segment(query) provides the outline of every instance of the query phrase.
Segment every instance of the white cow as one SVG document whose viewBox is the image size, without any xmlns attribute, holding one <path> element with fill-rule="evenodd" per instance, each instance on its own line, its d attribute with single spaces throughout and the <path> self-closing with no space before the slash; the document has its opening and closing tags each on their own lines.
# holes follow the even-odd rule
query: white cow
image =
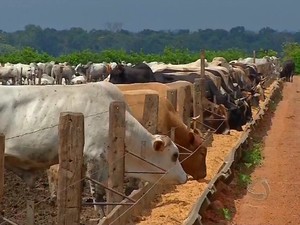
<svg viewBox="0 0 300 225">
<path fill-rule="evenodd" d="M 4 84 L 8 84 L 9 81 L 11 81 L 11 84 L 15 84 L 16 80 L 19 78 L 20 74 L 18 70 L 14 65 L 10 64 L 6 64 L 2 67 L 0 67 L 0 78 Z"/>
<path fill-rule="evenodd" d="M 151 69 L 154 72 L 165 72 L 167 73 L 171 71 L 184 72 L 200 72 L 201 60 L 199 59 L 194 62 L 193 62 L 186 64 L 179 64 L 177 65 L 173 64 L 157 63 L 155 62 L 151 63 L 147 63 L 147 64 Z M 208 65 L 206 61 L 205 64 L 206 67 Z"/>
<path fill-rule="evenodd" d="M 41 85 L 54 85 L 55 83 L 55 79 L 47 74 L 42 74 L 41 77 Z M 35 78 L 35 84 L 38 84 L 39 80 L 39 78 Z"/>
<path fill-rule="evenodd" d="M 87 82 L 86 76 L 84 75 L 78 75 L 80 76 L 73 75 L 71 82 L 72 86 L 74 84 L 86 84 Z"/>
<path fill-rule="evenodd" d="M 52 165 L 58 163 L 58 126 L 60 112 L 80 112 L 84 114 L 85 118 L 85 134 L 84 157 L 87 168 L 87 175 L 96 180 L 101 181 L 106 181 L 108 172 L 107 155 L 109 140 L 108 134 L 109 124 L 108 125 L 109 115 L 108 110 L 111 102 L 116 101 L 124 101 L 124 97 L 120 90 L 113 84 L 106 82 L 100 82 L 83 85 L 61 86 L 4 86 L 0 87 L 0 94 L 3 98 L 0 102 L 0 132 L 5 134 L 6 139 L 5 148 L 5 167 L 13 171 L 25 180 L 27 184 L 32 185 L 37 172 L 48 168 Z M 166 170 L 167 172 L 159 182 L 163 184 L 168 183 L 178 184 L 187 182 L 187 177 L 178 160 L 178 149 L 168 136 L 160 135 L 153 135 L 146 130 L 130 113 L 128 106 L 126 106 L 126 132 L 125 145 L 127 150 L 141 156 L 141 149 L 143 148 L 144 158 Z M 134 157 L 126 155 L 125 171 L 159 171 L 158 169 L 149 164 Z M 162 176 L 158 174 L 145 174 L 133 173 L 131 176 L 151 182 L 156 182 Z M 98 197 L 97 189 L 94 193 L 94 186 L 90 184 L 93 197 Z"/>
<path fill-rule="evenodd" d="M 85 75 L 88 79 L 89 83 L 90 81 L 94 82 L 98 81 L 102 81 L 110 74 L 111 70 L 110 64 L 104 62 L 102 63 L 94 63 L 90 62 L 85 65 L 79 64 L 75 67 L 75 71 L 78 73 Z"/>
<path fill-rule="evenodd" d="M 27 84 L 32 83 L 32 80 L 33 76 L 37 74 L 37 68 L 32 64 L 26 64 L 18 63 L 13 66 L 18 70 L 19 75 L 20 74 L 22 74 L 22 78 L 26 81 Z"/>
</svg>

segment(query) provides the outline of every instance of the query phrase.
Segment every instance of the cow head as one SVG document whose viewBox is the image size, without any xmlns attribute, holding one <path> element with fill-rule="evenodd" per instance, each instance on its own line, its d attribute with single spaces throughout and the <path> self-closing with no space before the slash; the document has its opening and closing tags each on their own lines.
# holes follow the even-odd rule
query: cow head
<svg viewBox="0 0 300 225">
<path fill-rule="evenodd" d="M 243 97 L 236 100 L 235 99 L 235 104 L 231 104 L 231 105 L 228 111 L 229 111 L 229 125 L 231 129 L 234 129 L 238 131 L 242 131 L 243 130 L 242 127 L 244 125 L 252 120 L 252 116 L 251 105 L 248 101 L 247 103 L 247 97 Z"/>
<path fill-rule="evenodd" d="M 193 129 L 195 130 L 189 132 L 187 140 L 189 145 L 188 150 L 193 152 L 189 154 L 188 155 L 189 152 L 180 146 L 178 146 L 180 153 L 179 161 L 180 161 L 183 168 L 187 174 L 192 175 L 193 179 L 197 180 L 205 178 L 207 173 L 206 166 L 206 161 L 207 149 L 203 144 L 203 139 L 201 134 L 197 129 Z"/>
<path fill-rule="evenodd" d="M 124 65 L 120 64 L 118 64 L 115 68 L 118 75 L 119 73 L 119 75 L 123 73 L 125 69 Z"/>
<path fill-rule="evenodd" d="M 124 73 L 125 69 L 124 65 L 121 64 L 117 64 L 115 68 L 110 72 L 110 77 L 109 82 L 116 84 L 120 83 L 124 83 Z"/>
<path fill-rule="evenodd" d="M 152 141 L 143 142 L 143 141 L 131 144 L 127 144 L 127 148 L 130 145 L 134 145 L 136 149 L 131 151 L 136 151 L 140 149 L 140 158 L 135 157 L 131 156 L 126 156 L 125 170 L 129 172 L 134 170 L 134 173 L 130 174 L 132 178 L 133 177 L 148 181 L 154 183 L 158 181 L 162 184 L 181 184 L 187 182 L 187 176 L 182 167 L 179 161 L 179 151 L 175 144 L 171 140 L 168 136 L 164 135 L 152 135 Z M 144 171 L 149 171 L 155 173 L 141 173 Z M 165 173 L 163 174 L 158 174 L 157 172 Z M 141 159 L 148 159 L 146 161 Z"/>
<path fill-rule="evenodd" d="M 224 105 L 222 104 L 216 105 L 218 104 L 212 104 L 211 102 L 209 109 L 207 109 L 205 110 L 203 115 L 204 117 L 204 124 L 207 128 L 212 129 L 218 134 L 229 134 L 230 132 L 230 128 L 228 122 L 228 111 Z"/>
</svg>

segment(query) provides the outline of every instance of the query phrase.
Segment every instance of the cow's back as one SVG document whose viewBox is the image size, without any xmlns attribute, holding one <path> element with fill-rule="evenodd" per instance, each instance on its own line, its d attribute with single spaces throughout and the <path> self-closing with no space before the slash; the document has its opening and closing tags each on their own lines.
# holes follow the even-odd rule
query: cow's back
<svg viewBox="0 0 300 225">
<path fill-rule="evenodd" d="M 74 112 L 83 113 L 85 126 L 85 150 L 94 145 L 98 146 L 99 151 L 94 153 L 96 157 L 103 152 L 103 143 L 98 142 L 97 138 L 103 142 L 107 142 L 107 137 L 109 110 L 110 103 L 115 100 L 124 101 L 122 93 L 112 84 L 105 82 L 94 84 L 67 86 L 57 85 L 59 86 L 35 86 L 23 87 L 19 86 L 9 87 L 0 87 L 0 94 L 5 97 L 5 101 L 1 101 L 0 106 L 0 128 L 7 138 L 5 153 L 8 159 L 15 160 L 11 157 L 21 156 L 24 163 L 24 167 L 34 167 L 31 169 L 37 169 L 40 167 L 48 167 L 49 165 L 57 163 L 58 141 L 58 131 L 59 117 L 61 112 Z"/>
</svg>

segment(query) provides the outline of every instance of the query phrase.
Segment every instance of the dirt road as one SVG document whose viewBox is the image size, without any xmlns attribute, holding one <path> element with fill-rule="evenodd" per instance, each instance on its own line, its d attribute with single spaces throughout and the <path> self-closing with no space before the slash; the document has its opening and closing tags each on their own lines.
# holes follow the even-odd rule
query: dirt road
<svg viewBox="0 0 300 225">
<path fill-rule="evenodd" d="M 256 194 L 248 193 L 241 199 L 235 201 L 236 213 L 231 224 L 238 225 L 281 225 L 288 224 L 295 225 L 300 224 L 300 132 L 300 77 L 294 77 L 294 83 L 285 83 L 283 91 L 283 99 L 278 105 L 273 118 L 271 128 L 265 137 L 263 154 L 265 158 L 262 166 L 256 169 L 252 175 L 252 179 L 254 183 L 253 189 Z M 267 198 L 262 200 L 259 192 L 264 193 Z M 265 181 L 264 185 L 260 182 Z"/>
</svg>

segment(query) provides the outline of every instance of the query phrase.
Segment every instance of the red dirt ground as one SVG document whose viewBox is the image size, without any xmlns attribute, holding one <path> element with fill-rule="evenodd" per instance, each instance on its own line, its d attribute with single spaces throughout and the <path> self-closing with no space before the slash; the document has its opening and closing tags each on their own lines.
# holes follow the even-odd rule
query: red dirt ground
<svg viewBox="0 0 300 225">
<path fill-rule="evenodd" d="M 240 199 L 235 201 L 235 207 L 236 211 L 232 223 L 234 225 L 281 225 L 288 224 L 295 225 L 300 224 L 300 190 L 299 186 L 300 182 L 300 108 L 300 77 L 294 77 L 294 83 L 285 83 L 283 91 L 283 99 L 278 105 L 271 122 L 271 128 L 267 133 L 264 142 L 263 154 L 264 158 L 263 165 L 255 170 L 251 176 L 253 181 L 265 179 L 268 184 L 270 192 L 266 199 L 261 200 L 254 196 L 249 192 Z M 253 188 L 254 190 L 261 193 L 265 191 L 260 182 L 255 182 Z"/>
</svg>

